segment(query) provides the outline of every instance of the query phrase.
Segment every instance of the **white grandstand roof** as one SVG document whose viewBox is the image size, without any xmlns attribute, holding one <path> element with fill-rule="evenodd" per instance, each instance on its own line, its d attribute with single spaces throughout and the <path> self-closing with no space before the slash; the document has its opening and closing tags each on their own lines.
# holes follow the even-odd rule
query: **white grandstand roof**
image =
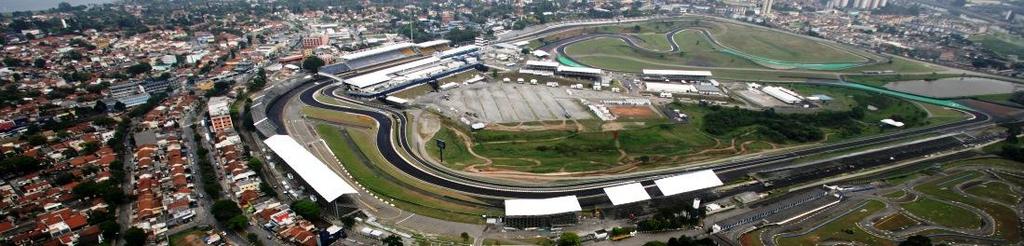
<svg viewBox="0 0 1024 246">
<path fill-rule="evenodd" d="M 389 75 L 391 74 L 414 68 L 431 64 L 437 63 L 441 60 L 436 57 L 429 57 L 427 58 L 390 67 L 370 73 L 344 80 L 344 82 L 357 88 L 365 88 L 385 82 L 393 78 Z"/>
<path fill-rule="evenodd" d="M 559 66 L 556 71 L 563 72 L 573 72 L 580 73 L 595 74 L 599 74 L 603 71 L 601 69 L 591 68 L 581 67 Z"/>
<path fill-rule="evenodd" d="M 297 142 L 291 137 L 287 135 L 274 135 L 264 140 L 264 143 L 283 160 L 310 186 L 323 198 L 328 201 L 332 201 L 345 194 L 351 194 L 358 193 L 353 187 Z"/>
<path fill-rule="evenodd" d="M 631 203 L 646 200 L 650 200 L 651 198 L 644 188 L 640 183 L 630 184 L 604 188 L 605 193 L 611 201 L 613 205 L 618 205 Z"/>
<path fill-rule="evenodd" d="M 504 201 L 506 216 L 529 216 L 548 215 L 582 211 L 581 205 L 575 195 L 566 196 L 542 199 L 513 199 Z"/>
<path fill-rule="evenodd" d="M 554 67 L 558 67 L 560 63 L 550 61 L 530 60 L 526 61 L 526 66 L 535 66 Z"/>
<path fill-rule="evenodd" d="M 420 43 L 417 43 L 416 45 L 421 48 L 429 47 L 446 44 L 450 43 L 450 41 L 445 39 L 439 39 L 437 40 L 433 40 Z"/>
<path fill-rule="evenodd" d="M 711 71 L 702 71 L 680 70 L 669 70 L 647 69 L 643 69 L 643 74 L 646 75 L 670 76 L 705 76 L 709 77 L 712 76 Z"/>
<path fill-rule="evenodd" d="M 391 77 L 384 73 L 379 73 L 373 72 L 375 73 L 371 73 L 355 77 L 349 79 L 345 79 L 344 82 L 352 86 L 359 88 L 369 87 L 370 86 L 385 82 L 391 79 Z"/>
<path fill-rule="evenodd" d="M 348 54 L 341 56 L 341 59 L 346 60 L 352 60 L 369 56 L 383 53 L 410 47 L 415 45 L 411 43 L 399 43 L 397 44 L 387 45 L 375 48 Z"/>
<path fill-rule="evenodd" d="M 440 56 L 448 56 L 453 54 L 457 54 L 459 53 L 477 49 L 481 48 L 480 47 L 476 45 L 466 45 L 468 46 L 463 46 L 443 51 L 440 54 Z"/>
<path fill-rule="evenodd" d="M 655 183 L 664 196 L 669 196 L 692 191 L 719 186 L 721 186 L 723 183 L 713 171 L 709 169 L 699 171 L 686 173 L 672 177 L 655 180 Z"/>
</svg>

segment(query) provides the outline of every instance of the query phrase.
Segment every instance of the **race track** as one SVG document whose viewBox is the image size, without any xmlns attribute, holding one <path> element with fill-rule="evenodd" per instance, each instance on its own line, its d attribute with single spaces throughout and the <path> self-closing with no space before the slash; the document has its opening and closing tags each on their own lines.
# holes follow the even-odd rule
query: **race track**
<svg viewBox="0 0 1024 246">
<path fill-rule="evenodd" d="M 280 105 L 290 100 L 285 97 L 297 95 L 302 103 L 314 107 L 368 116 L 379 123 L 376 139 L 377 147 L 387 161 L 403 172 L 424 182 L 475 196 L 506 199 L 511 198 L 545 198 L 568 195 L 580 196 L 583 205 L 594 205 L 608 203 L 602 188 L 618 185 L 639 182 L 645 186 L 653 198 L 661 195 L 653 185 L 653 180 L 695 170 L 683 168 L 666 169 L 650 172 L 599 177 L 589 180 L 572 183 L 545 185 L 528 185 L 501 183 L 483 179 L 455 171 L 430 162 L 416 153 L 408 142 L 407 131 L 407 118 L 397 110 L 385 107 L 369 107 L 362 102 L 336 95 L 337 86 L 320 81 L 324 83 L 301 86 L 293 93 L 274 101 L 268 113 L 273 122 L 283 122 Z M 890 142 L 923 134 L 952 132 L 989 123 L 989 116 L 980 112 L 968 111 L 973 115 L 972 119 L 931 127 L 907 130 L 784 153 L 719 164 L 711 168 L 727 183 L 743 179 L 750 173 L 772 170 L 782 170 L 794 164 L 791 160 L 804 156 L 824 152 Z M 913 158 L 936 151 L 946 150 L 946 148 L 924 148 L 919 144 L 894 150 L 892 157 L 886 153 L 865 153 L 864 158 L 874 156 L 877 160 L 865 164 L 878 165 Z M 353 106 L 328 104 L 315 99 L 317 93 L 351 103 Z M 824 172 L 799 176 L 796 181 L 840 174 Z M 954 147 L 949 138 L 944 138 L 937 144 L 926 142 L 921 144 L 946 147 Z M 857 159 L 863 156 L 852 156 Z"/>
</svg>

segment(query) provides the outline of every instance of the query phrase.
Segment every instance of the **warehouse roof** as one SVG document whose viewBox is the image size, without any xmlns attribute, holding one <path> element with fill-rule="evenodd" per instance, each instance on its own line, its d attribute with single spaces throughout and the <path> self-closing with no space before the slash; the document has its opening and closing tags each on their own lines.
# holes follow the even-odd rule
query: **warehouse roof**
<svg viewBox="0 0 1024 246">
<path fill-rule="evenodd" d="M 672 177 L 655 180 L 655 183 L 664 196 L 669 196 L 692 191 L 714 187 L 723 185 L 723 183 L 711 169 L 704 170 L 686 173 Z"/>
<path fill-rule="evenodd" d="M 604 188 L 605 193 L 611 201 L 613 205 L 619 205 L 652 199 L 650 196 L 639 182 L 630 184 Z"/>
<path fill-rule="evenodd" d="M 576 196 L 572 195 L 573 196 L 566 196 L 542 199 L 513 199 L 504 201 L 506 216 L 530 216 L 549 215 L 582 211 L 582 209 Z"/>
<path fill-rule="evenodd" d="M 647 69 L 643 69 L 642 71 L 644 75 L 672 76 L 704 76 L 711 77 L 712 75 L 711 71 L 702 71 L 680 70 L 669 70 Z"/>
<path fill-rule="evenodd" d="M 264 140 L 264 143 L 275 153 L 311 187 L 324 199 L 328 201 L 332 201 L 345 194 L 353 194 L 358 192 L 355 189 L 316 157 L 291 137 L 287 135 L 274 135 Z"/>
</svg>

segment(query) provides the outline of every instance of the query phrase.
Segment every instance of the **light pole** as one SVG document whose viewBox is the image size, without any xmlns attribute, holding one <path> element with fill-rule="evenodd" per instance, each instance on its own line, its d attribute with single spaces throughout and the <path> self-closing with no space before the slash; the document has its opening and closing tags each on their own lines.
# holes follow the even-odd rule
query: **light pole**
<svg viewBox="0 0 1024 246">
<path fill-rule="evenodd" d="M 443 163 L 444 162 L 443 155 L 443 150 L 445 149 L 446 145 L 446 144 L 443 140 L 439 139 L 435 139 L 435 143 L 439 150 L 440 161 Z"/>
</svg>

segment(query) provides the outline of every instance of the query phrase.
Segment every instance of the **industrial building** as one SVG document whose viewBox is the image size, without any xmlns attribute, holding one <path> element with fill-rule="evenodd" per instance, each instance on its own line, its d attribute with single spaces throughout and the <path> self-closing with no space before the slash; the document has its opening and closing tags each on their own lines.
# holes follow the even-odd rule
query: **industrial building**
<svg viewBox="0 0 1024 246">
<path fill-rule="evenodd" d="M 528 60 L 523 68 L 520 72 L 529 74 L 548 75 L 555 75 L 593 80 L 600 79 L 603 73 L 603 70 L 594 68 L 581 67 L 563 66 L 556 62 L 550 61 Z"/>
<path fill-rule="evenodd" d="M 146 103 L 151 96 L 151 95 L 139 81 L 133 81 L 112 85 L 109 87 L 110 93 L 110 98 L 119 102 L 125 105 L 125 107 L 130 107 L 140 105 Z"/>
<path fill-rule="evenodd" d="M 800 102 L 805 99 L 797 93 L 791 90 L 782 87 L 772 86 L 765 86 L 761 88 L 763 92 L 787 104 L 795 104 Z"/>
</svg>

